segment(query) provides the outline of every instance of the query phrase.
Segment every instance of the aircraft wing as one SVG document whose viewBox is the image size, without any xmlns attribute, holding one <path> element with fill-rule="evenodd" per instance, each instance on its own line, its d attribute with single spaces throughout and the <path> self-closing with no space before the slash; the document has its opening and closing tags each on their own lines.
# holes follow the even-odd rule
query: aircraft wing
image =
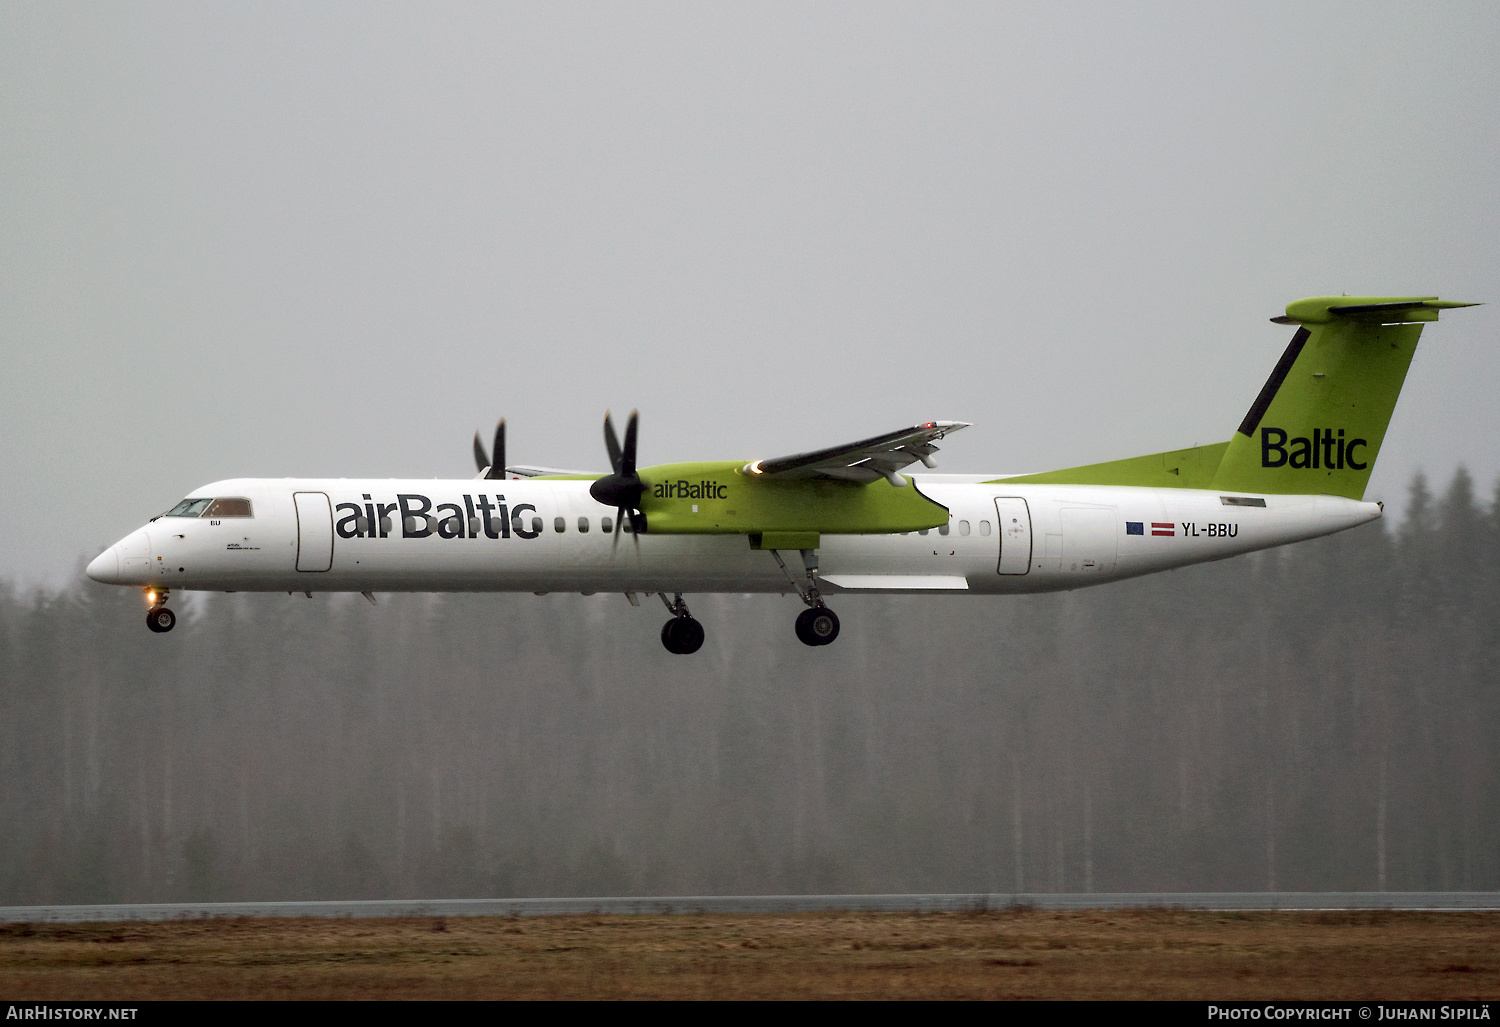
<svg viewBox="0 0 1500 1027">
<path fill-rule="evenodd" d="M 907 482 L 897 474 L 900 469 L 919 461 L 926 467 L 935 467 L 930 455 L 939 448 L 932 444 L 950 433 L 969 426 L 968 422 L 934 421 L 849 444 L 797 455 L 753 461 L 743 468 L 745 473 L 770 478 L 793 479 L 827 478 L 868 484 L 883 477 L 898 487 Z"/>
<path fill-rule="evenodd" d="M 532 466 L 509 464 L 506 469 L 507 474 L 522 478 L 553 476 L 582 477 L 597 477 L 602 476 L 601 472 L 565 469 L 552 467 Z"/>
<path fill-rule="evenodd" d="M 579 478 L 593 478 L 602 477 L 601 472 L 590 472 L 549 467 L 518 465 L 510 464 L 505 469 L 505 478 L 526 478 L 550 476 L 557 476 Z M 481 468 L 475 478 L 486 479 L 490 468 L 486 466 Z"/>
</svg>

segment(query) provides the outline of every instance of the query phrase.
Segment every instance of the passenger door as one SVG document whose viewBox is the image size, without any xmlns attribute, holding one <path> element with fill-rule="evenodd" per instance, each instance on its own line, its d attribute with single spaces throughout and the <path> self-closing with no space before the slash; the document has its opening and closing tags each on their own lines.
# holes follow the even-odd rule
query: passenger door
<svg viewBox="0 0 1500 1027">
<path fill-rule="evenodd" d="M 997 572 L 1004 575 L 1024 575 L 1029 571 L 1032 557 L 1031 521 L 1026 500 L 1019 498 L 995 498 L 997 517 L 1000 552 Z"/>
<path fill-rule="evenodd" d="M 297 517 L 298 535 L 296 570 L 300 572 L 325 572 L 331 569 L 333 554 L 333 526 L 331 505 L 327 494 L 320 492 L 296 492 L 294 496 Z"/>
</svg>

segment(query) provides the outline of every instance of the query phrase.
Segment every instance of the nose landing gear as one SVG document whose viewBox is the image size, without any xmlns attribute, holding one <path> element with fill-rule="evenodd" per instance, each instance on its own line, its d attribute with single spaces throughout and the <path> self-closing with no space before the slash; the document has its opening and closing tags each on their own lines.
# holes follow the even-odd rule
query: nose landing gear
<svg viewBox="0 0 1500 1027">
<path fill-rule="evenodd" d="M 684 655 L 694 653 L 700 649 L 705 639 L 705 633 L 701 623 L 691 616 L 681 594 L 676 592 L 673 600 L 668 600 L 663 592 L 660 597 L 673 618 L 664 624 L 661 633 L 662 644 L 670 653 Z"/>
<path fill-rule="evenodd" d="M 165 606 L 170 591 L 166 589 L 157 590 L 147 588 L 146 595 L 150 606 L 146 618 L 148 629 L 155 633 L 163 633 L 171 631 L 176 622 L 175 614 Z"/>
</svg>

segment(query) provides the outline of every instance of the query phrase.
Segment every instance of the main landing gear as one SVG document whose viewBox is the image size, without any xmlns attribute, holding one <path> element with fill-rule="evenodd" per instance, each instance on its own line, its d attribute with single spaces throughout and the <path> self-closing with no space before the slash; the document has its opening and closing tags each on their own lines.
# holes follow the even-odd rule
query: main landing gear
<svg viewBox="0 0 1500 1027">
<path fill-rule="evenodd" d="M 770 552 L 808 608 L 797 617 L 794 628 L 797 638 L 808 646 L 820 646 L 829 644 L 837 638 L 840 628 L 839 620 L 836 614 L 826 606 L 817 585 L 818 573 L 817 551 L 812 549 L 799 550 L 807 576 L 806 584 L 798 580 L 787 567 L 779 551 L 772 548 Z"/>
<path fill-rule="evenodd" d="M 839 620 L 836 614 L 825 606 L 819 606 L 804 610 L 795 620 L 795 632 L 798 639 L 808 646 L 819 646 L 828 644 L 836 639 L 840 628 Z"/>
<path fill-rule="evenodd" d="M 154 633 L 163 633 L 171 631 L 176 622 L 175 614 L 165 606 L 170 591 L 166 589 L 146 589 L 146 595 L 150 607 L 147 614 L 147 627 Z"/>
<path fill-rule="evenodd" d="M 700 649 L 705 639 L 705 632 L 700 622 L 692 617 L 684 601 L 681 593 L 676 593 L 673 600 L 668 600 L 665 594 L 661 592 L 660 597 L 672 616 L 663 626 L 661 632 L 661 642 L 670 653 L 684 655 L 694 653 Z"/>
</svg>

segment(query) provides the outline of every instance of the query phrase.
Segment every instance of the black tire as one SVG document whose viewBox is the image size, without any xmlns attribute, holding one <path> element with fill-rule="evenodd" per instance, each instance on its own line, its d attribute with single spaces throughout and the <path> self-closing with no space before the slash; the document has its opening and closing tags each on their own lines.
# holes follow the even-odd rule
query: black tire
<svg viewBox="0 0 1500 1027">
<path fill-rule="evenodd" d="M 799 640 L 810 646 L 820 646 L 829 644 L 837 638 L 840 627 L 837 615 L 831 610 L 824 607 L 806 609 L 799 615 L 795 623 L 795 631 Z"/>
<path fill-rule="evenodd" d="M 691 617 L 677 619 L 675 627 L 675 633 L 676 653 L 687 655 L 697 652 L 703 645 L 706 634 L 700 622 Z"/>
<path fill-rule="evenodd" d="M 808 646 L 816 646 L 821 644 L 811 632 L 811 621 L 815 611 L 812 607 L 802 611 L 796 619 L 794 626 L 795 633 L 798 639 Z"/>
<path fill-rule="evenodd" d="M 700 649 L 705 639 L 705 632 L 700 622 L 690 617 L 679 617 L 671 620 L 664 624 L 661 634 L 662 643 L 669 652 L 680 655 L 692 654 Z"/>
<path fill-rule="evenodd" d="M 676 631 L 677 617 L 664 623 L 660 634 L 662 644 L 671 654 L 681 654 L 676 644 Z"/>
<path fill-rule="evenodd" d="M 158 607 L 148 611 L 147 618 L 148 629 L 156 633 L 170 632 L 175 625 L 176 619 L 171 610 L 165 607 Z"/>
</svg>

